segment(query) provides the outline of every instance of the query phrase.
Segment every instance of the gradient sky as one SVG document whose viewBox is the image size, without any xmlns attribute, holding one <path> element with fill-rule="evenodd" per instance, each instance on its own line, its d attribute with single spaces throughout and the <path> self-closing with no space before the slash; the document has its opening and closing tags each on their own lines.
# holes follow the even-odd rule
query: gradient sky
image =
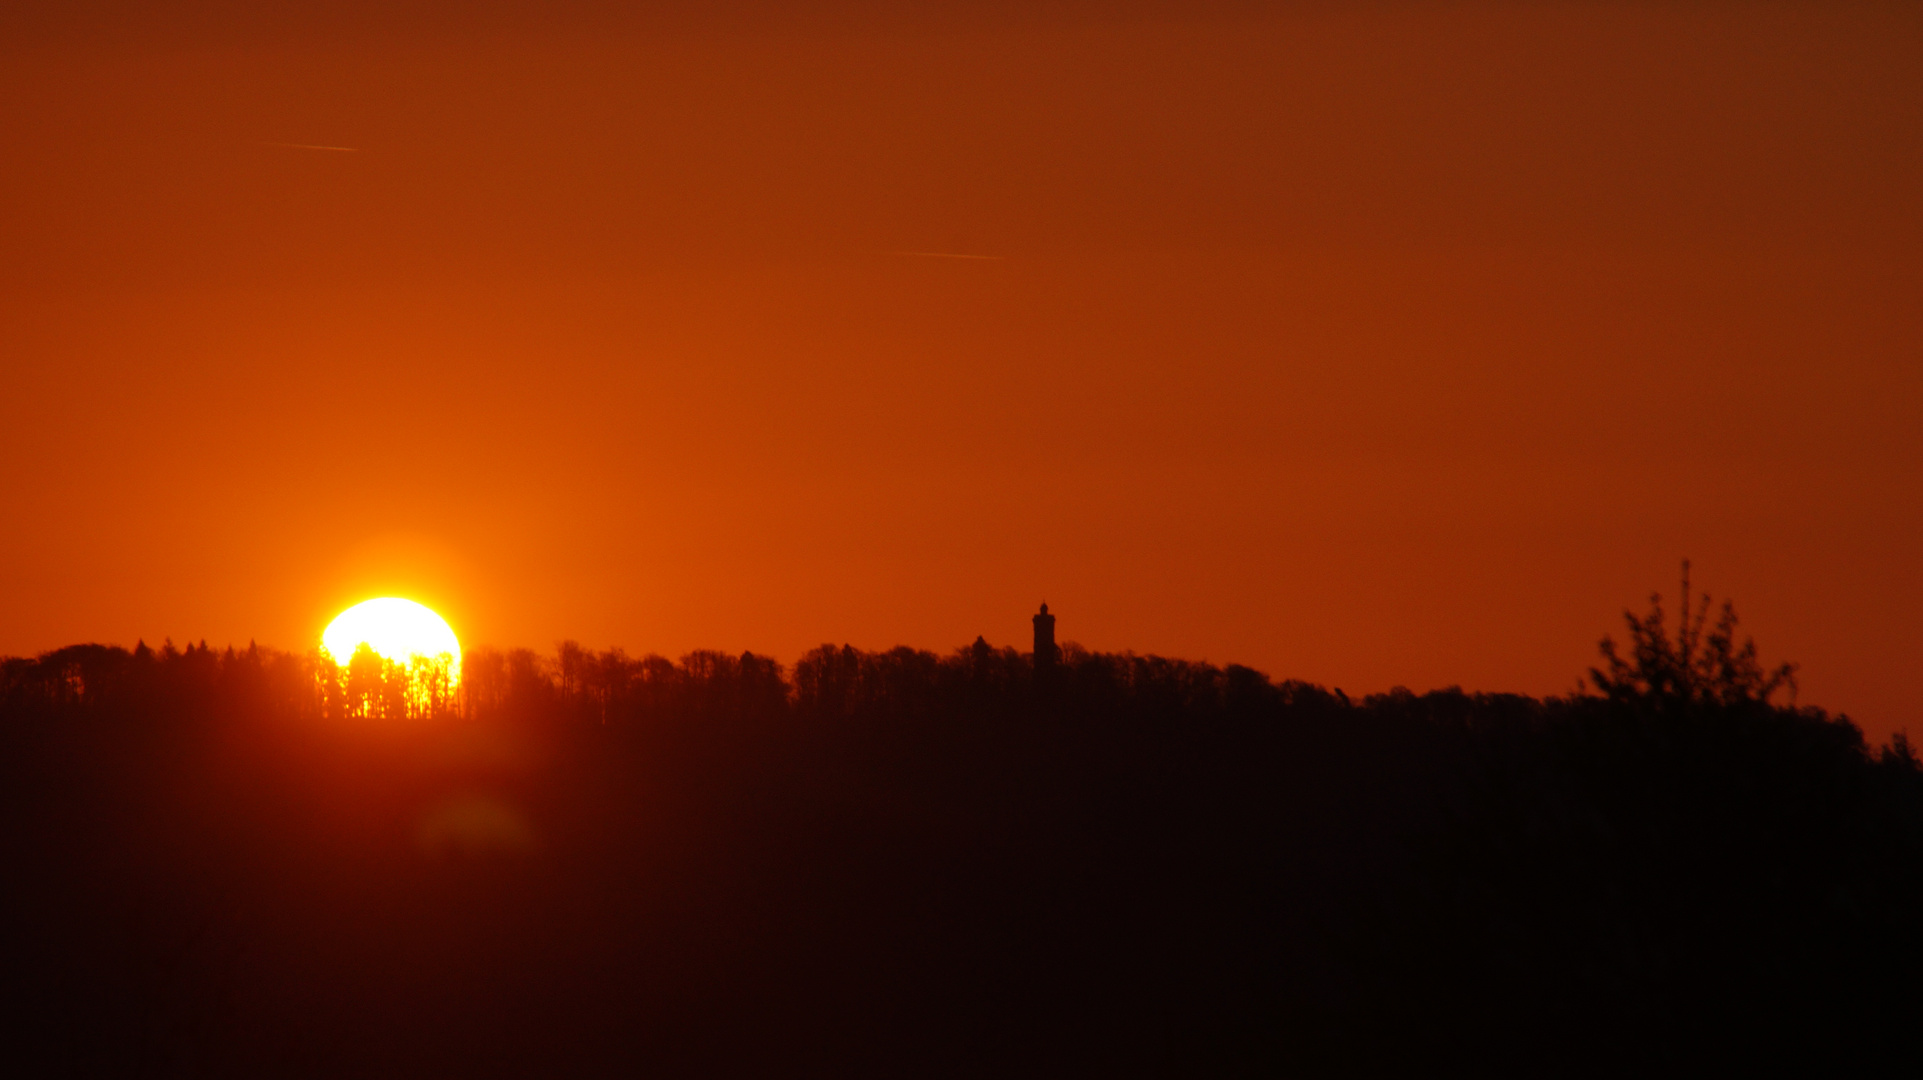
<svg viewBox="0 0 1923 1080">
<path fill-rule="evenodd" d="M 481 7 L 33 4 L 0 17 L 0 450 L 8 467 L 0 542 L 0 654 L 142 637 L 309 648 L 330 614 L 367 595 L 405 594 L 443 611 L 469 644 L 767 651 L 789 662 L 810 645 L 1024 643 L 1034 604 L 1049 600 L 1065 640 L 1254 666 L 1346 688 L 1568 690 L 1599 639 L 1693 558 L 1698 584 L 1734 598 L 1768 658 L 1801 661 L 1804 700 L 1848 711 L 1880 737 L 1923 709 L 1918 541 L 1923 520 L 1923 7 L 1913 4 L 1090 4 L 802 5 Z"/>
</svg>

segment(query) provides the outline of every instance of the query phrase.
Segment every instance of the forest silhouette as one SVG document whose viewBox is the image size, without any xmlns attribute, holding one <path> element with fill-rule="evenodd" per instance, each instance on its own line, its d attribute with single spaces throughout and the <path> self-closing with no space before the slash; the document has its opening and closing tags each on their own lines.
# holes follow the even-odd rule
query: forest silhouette
<svg viewBox="0 0 1923 1080">
<path fill-rule="evenodd" d="M 1037 654 L 977 641 L 949 654 L 822 645 L 788 667 L 754 653 L 635 657 L 563 643 L 556 653 L 468 649 L 459 690 L 410 706 L 406 669 L 262 649 L 74 646 L 0 666 L 10 1054 L 38 1075 L 1217 1075 L 1432 1073 L 1597 1074 L 1769 1064 L 1840 1070 L 1903 1050 L 1923 963 L 1923 775 L 1906 739 L 1871 748 L 1850 720 L 1795 701 L 1793 667 L 1764 668 L 1727 605 L 1715 621 L 1684 580 L 1673 628 L 1658 596 L 1568 696 L 1396 691 L 1362 698 L 1253 670 L 1052 644 Z"/>
</svg>

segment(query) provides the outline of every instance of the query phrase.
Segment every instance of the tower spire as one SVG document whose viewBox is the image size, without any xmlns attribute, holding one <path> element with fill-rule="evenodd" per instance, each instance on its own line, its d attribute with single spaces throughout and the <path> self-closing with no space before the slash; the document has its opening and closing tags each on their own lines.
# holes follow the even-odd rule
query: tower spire
<svg viewBox="0 0 1923 1080">
<path fill-rule="evenodd" d="M 1034 643 L 1033 658 L 1037 669 L 1053 666 L 1060 657 L 1056 646 L 1054 633 L 1056 616 L 1049 614 L 1047 603 L 1042 602 L 1039 613 L 1032 617 L 1034 632 Z"/>
</svg>

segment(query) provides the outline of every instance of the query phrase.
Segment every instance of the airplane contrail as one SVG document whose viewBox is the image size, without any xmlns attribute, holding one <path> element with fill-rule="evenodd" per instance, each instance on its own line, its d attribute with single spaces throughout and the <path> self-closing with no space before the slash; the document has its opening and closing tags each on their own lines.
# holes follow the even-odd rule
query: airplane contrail
<svg viewBox="0 0 1923 1080">
<path fill-rule="evenodd" d="M 361 148 L 353 147 L 263 141 L 259 145 L 269 147 L 336 152 L 362 152 Z"/>
<path fill-rule="evenodd" d="M 909 251 L 894 251 L 889 254 L 915 257 L 967 260 L 996 261 L 1004 260 L 1006 256 L 936 252 Z"/>
</svg>

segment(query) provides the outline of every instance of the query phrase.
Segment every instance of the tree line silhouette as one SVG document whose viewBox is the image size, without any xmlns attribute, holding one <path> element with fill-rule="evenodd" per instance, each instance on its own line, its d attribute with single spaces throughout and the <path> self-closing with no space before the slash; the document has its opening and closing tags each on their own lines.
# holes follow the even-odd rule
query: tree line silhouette
<svg viewBox="0 0 1923 1080">
<path fill-rule="evenodd" d="M 554 653 L 470 649 L 459 688 L 402 723 L 376 708 L 409 673 L 257 648 L 76 646 L 0 663 L 0 843 L 16 884 L 4 898 L 12 1053 L 42 1074 L 736 1073 L 1374 1073 L 1388 1068 L 1542 1074 L 1770 1064 L 1843 1069 L 1903 1050 L 1923 953 L 1923 774 L 1906 740 L 1871 748 L 1849 720 L 1794 701 L 1794 668 L 1764 668 L 1727 605 L 1715 621 L 1685 583 L 1674 629 L 1657 597 L 1602 654 L 1580 692 L 1553 698 L 1404 689 L 1360 698 L 1242 668 L 1061 646 L 1050 662 L 981 640 L 947 654 L 822 645 L 788 667 L 754 653 L 635 657 L 565 643 Z"/>
<path fill-rule="evenodd" d="M 893 717 L 934 718 L 990 709 L 1192 720 L 1321 702 L 1351 706 L 1346 697 L 1303 682 L 1272 683 L 1257 670 L 1125 653 L 1096 653 L 1068 643 L 1056 663 L 1038 672 L 1030 654 L 978 641 L 947 655 L 904 647 L 878 652 L 827 644 L 805 653 L 791 669 L 766 656 L 697 650 L 675 661 L 653 654 L 633 659 L 620 649 L 596 652 L 566 641 L 549 657 L 528 649 L 473 648 L 463 655 L 459 693 L 440 686 L 422 709 L 409 709 L 401 700 L 421 676 L 412 666 L 385 660 L 364 646 L 343 666 L 316 652 L 303 655 L 258 648 L 214 650 L 205 645 L 122 648 L 92 644 L 71 646 L 30 658 L 0 659 L 0 699 L 10 716 L 85 714 L 189 698 L 220 710 L 267 708 L 273 715 L 314 719 L 436 717 L 585 719 L 605 724 L 691 716 L 732 719 Z"/>
</svg>

